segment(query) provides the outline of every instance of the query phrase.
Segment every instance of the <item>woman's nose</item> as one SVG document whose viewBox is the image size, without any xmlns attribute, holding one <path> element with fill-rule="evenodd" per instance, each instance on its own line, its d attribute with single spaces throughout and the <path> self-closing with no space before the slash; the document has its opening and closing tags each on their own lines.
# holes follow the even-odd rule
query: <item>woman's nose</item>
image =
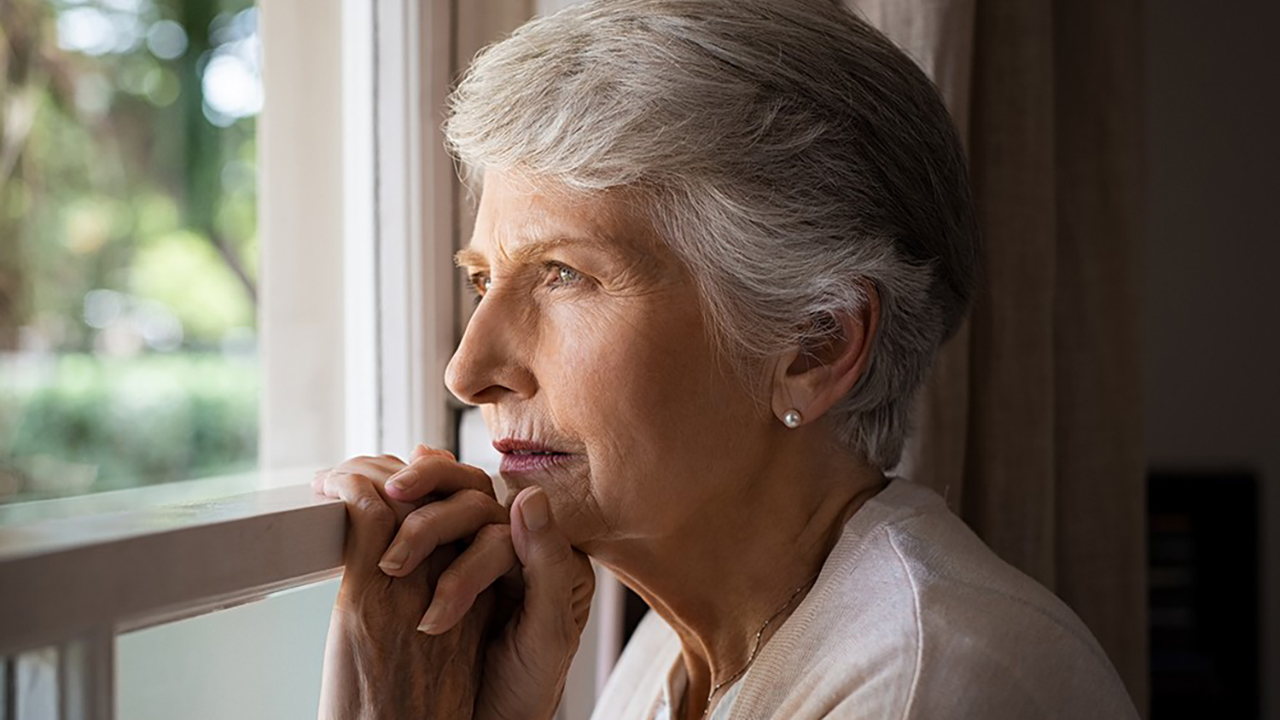
<svg viewBox="0 0 1280 720">
<path fill-rule="evenodd" d="M 533 375 L 520 359 L 525 353 L 520 336 L 526 334 L 518 329 L 527 323 L 508 312 L 504 313 L 498 297 L 486 297 L 473 314 L 461 340 L 446 369 L 445 380 L 447 387 L 459 400 L 472 405 L 494 403 L 506 396 L 531 397 L 537 387 Z"/>
</svg>

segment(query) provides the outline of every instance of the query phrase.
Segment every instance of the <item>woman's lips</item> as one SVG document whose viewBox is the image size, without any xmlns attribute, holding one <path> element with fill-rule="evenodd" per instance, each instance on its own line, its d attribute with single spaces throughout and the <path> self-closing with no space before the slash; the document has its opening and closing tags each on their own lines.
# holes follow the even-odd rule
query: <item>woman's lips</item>
<svg viewBox="0 0 1280 720">
<path fill-rule="evenodd" d="M 500 470 L 503 475 L 509 476 L 519 474 L 551 470 L 569 463 L 576 455 L 563 452 L 554 447 L 539 441 L 514 438 L 503 438 L 494 442 L 493 445 L 502 455 Z"/>
<path fill-rule="evenodd" d="M 575 456 L 567 453 L 503 453 L 499 472 L 506 476 L 543 471 L 549 471 L 563 466 L 569 463 Z"/>
</svg>

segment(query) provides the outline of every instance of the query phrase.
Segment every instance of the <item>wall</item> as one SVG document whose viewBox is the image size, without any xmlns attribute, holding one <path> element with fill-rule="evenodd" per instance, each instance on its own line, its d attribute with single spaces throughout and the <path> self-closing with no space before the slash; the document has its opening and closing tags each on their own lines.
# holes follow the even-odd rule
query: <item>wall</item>
<svg viewBox="0 0 1280 720">
<path fill-rule="evenodd" d="M 1244 467 L 1254 469 L 1262 479 L 1263 585 L 1263 667 L 1264 717 L 1280 718 L 1280 624 L 1280 422 L 1280 383 L 1274 374 L 1280 369 L 1280 233 L 1274 218 L 1280 199 L 1280 66 L 1273 46 L 1280 29 L 1280 4 L 1267 0 L 1218 6 L 1185 0 L 1147 2 L 1147 219 L 1145 313 L 1145 386 L 1146 446 L 1152 467 Z"/>
</svg>

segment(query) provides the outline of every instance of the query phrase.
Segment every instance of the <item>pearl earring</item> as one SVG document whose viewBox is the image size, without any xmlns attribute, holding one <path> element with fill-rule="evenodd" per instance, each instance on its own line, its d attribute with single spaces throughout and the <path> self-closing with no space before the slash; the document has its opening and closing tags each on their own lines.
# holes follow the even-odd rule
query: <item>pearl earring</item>
<svg viewBox="0 0 1280 720">
<path fill-rule="evenodd" d="M 803 420 L 801 415 L 797 409 L 789 409 L 784 415 L 782 419 L 783 423 L 789 428 L 793 429 L 799 427 Z"/>
</svg>

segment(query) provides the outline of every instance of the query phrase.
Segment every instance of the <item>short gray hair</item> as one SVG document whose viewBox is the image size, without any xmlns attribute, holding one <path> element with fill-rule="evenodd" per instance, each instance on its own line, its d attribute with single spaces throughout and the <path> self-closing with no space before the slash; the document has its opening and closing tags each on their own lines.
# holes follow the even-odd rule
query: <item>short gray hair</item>
<svg viewBox="0 0 1280 720">
<path fill-rule="evenodd" d="M 873 283 L 881 302 L 880 324 L 866 372 L 831 412 L 839 443 L 884 470 L 898 463 L 910 425 L 912 399 L 943 342 L 960 324 L 973 293 L 978 238 L 961 144 L 936 88 L 914 63 L 873 27 L 830 0 L 595 0 L 532 21 L 479 54 L 453 95 L 445 130 L 450 149 L 471 173 L 497 167 L 549 178 L 585 194 L 624 186 L 646 192 L 655 227 L 691 271 L 719 346 L 743 368 L 758 368 L 790 349 L 807 347 L 838 329 L 833 318 L 865 306 L 865 283 Z"/>
</svg>

